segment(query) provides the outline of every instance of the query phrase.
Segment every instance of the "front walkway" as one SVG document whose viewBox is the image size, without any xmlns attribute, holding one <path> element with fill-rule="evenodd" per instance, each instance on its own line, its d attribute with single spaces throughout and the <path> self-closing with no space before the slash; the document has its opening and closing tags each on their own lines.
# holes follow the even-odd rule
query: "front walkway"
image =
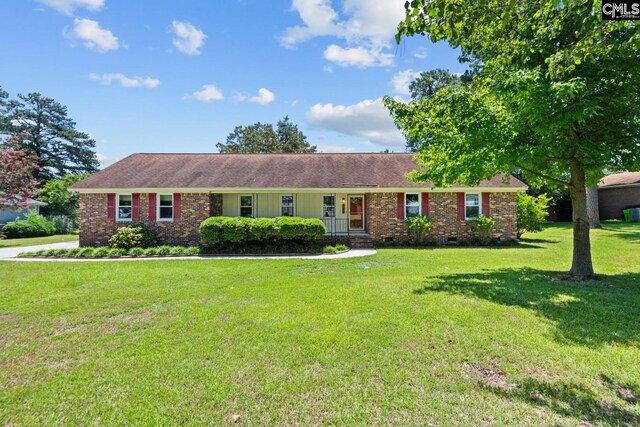
<svg viewBox="0 0 640 427">
<path fill-rule="evenodd" d="M 67 258 L 63 259 L 57 258 L 15 258 L 21 252 L 34 251 L 44 249 L 69 249 L 77 247 L 78 242 L 68 242 L 64 243 L 18 248 L 12 248 L 0 249 L 0 260 L 19 261 L 34 262 L 32 261 L 47 262 L 95 262 L 140 261 L 181 260 L 208 259 L 206 260 L 225 259 L 239 259 L 243 260 L 260 259 L 333 259 L 355 258 L 373 255 L 377 252 L 375 249 L 352 249 L 346 252 L 335 254 L 310 254 L 288 255 L 258 255 L 252 256 L 244 255 L 234 256 L 220 255 L 198 256 L 169 257 L 129 258 Z"/>
<path fill-rule="evenodd" d="M 19 253 L 24 252 L 31 252 L 40 250 L 57 249 L 72 249 L 78 247 L 78 242 L 76 239 L 75 241 L 31 246 L 18 247 L 0 248 L 0 260 L 3 260 L 15 258 Z"/>
</svg>

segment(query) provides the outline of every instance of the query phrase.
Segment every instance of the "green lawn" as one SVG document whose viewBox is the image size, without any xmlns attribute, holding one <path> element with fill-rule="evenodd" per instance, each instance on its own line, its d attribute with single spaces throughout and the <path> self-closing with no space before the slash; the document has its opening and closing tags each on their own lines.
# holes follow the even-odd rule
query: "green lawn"
<svg viewBox="0 0 640 427">
<path fill-rule="evenodd" d="M 602 277 L 600 281 L 577 283 L 558 280 L 558 273 L 569 269 L 571 233 L 566 225 L 553 226 L 513 247 L 485 248 L 384 249 L 374 257 L 338 260 L 193 260 L 88 263 L 0 262 L 0 425 L 220 425 L 236 420 L 239 425 L 275 424 L 514 425 L 640 425 L 640 404 L 630 402 L 640 394 L 640 226 L 612 222 L 593 234 L 594 265 Z"/>
<path fill-rule="evenodd" d="M 42 237 L 27 238 L 7 239 L 0 239 L 0 248 L 18 247 L 22 247 L 57 243 L 73 241 L 78 241 L 78 234 L 60 234 L 62 235 L 57 235 Z"/>
</svg>

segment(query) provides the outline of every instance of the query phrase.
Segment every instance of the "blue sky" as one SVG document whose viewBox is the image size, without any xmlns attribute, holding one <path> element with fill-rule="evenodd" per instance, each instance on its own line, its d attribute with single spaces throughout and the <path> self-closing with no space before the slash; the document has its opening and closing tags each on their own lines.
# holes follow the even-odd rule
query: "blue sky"
<svg viewBox="0 0 640 427">
<path fill-rule="evenodd" d="M 260 122 L 274 123 L 286 115 L 307 135 L 309 142 L 325 152 L 374 152 L 384 150 L 403 151 L 404 141 L 379 101 L 384 94 L 407 98 L 407 84 L 418 72 L 440 67 L 463 73 L 465 66 L 457 62 L 457 51 L 442 43 L 432 44 L 424 37 L 408 38 L 398 47 L 393 38 L 397 24 L 403 17 L 403 0 L 289 0 L 275 1 L 253 0 L 190 1 L 126 0 L 18 0 L 0 2 L 1 34 L 0 54 L 3 59 L 0 85 L 12 95 L 37 91 L 66 105 L 79 130 L 89 133 L 98 141 L 96 149 L 103 167 L 133 152 L 215 152 L 215 143 L 224 141 L 235 126 Z"/>
</svg>

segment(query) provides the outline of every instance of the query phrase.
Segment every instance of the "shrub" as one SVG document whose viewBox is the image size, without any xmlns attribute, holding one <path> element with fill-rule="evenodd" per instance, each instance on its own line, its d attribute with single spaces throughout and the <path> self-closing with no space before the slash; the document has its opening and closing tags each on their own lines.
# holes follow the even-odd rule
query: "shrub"
<svg viewBox="0 0 640 427">
<path fill-rule="evenodd" d="M 548 212 L 548 204 L 551 199 L 547 195 L 543 194 L 537 197 L 531 196 L 523 192 L 518 192 L 517 197 L 517 236 L 519 239 L 524 232 L 540 232 L 543 228 L 543 224 L 546 219 Z"/>
<path fill-rule="evenodd" d="M 19 258 L 32 257 L 36 257 L 38 256 L 37 251 L 33 251 L 35 252 L 21 252 L 16 256 Z"/>
<path fill-rule="evenodd" d="M 201 223 L 200 228 L 200 232 L 201 238 L 207 245 L 211 246 L 223 243 L 223 225 L 227 217 L 217 216 L 219 217 L 211 217 L 206 219 Z"/>
<path fill-rule="evenodd" d="M 334 254 L 338 252 L 338 250 L 336 247 L 332 246 L 325 246 L 322 251 L 323 253 L 328 254 Z"/>
<path fill-rule="evenodd" d="M 96 249 L 93 254 L 93 257 L 100 258 L 101 258 L 109 256 L 109 253 L 111 248 L 104 246 L 102 247 L 96 248 Z"/>
<path fill-rule="evenodd" d="M 289 217 L 280 217 L 275 218 L 276 226 L 279 228 L 278 237 L 283 240 L 294 241 L 314 241 L 321 240 L 326 232 L 326 228 L 323 222 L 319 219 L 311 218 Z"/>
<path fill-rule="evenodd" d="M 492 234 L 495 229 L 495 219 L 481 215 L 476 219 L 471 221 L 467 221 L 471 229 L 472 236 L 475 243 L 482 246 L 486 246 L 491 242 L 491 238 Z"/>
<path fill-rule="evenodd" d="M 228 217 L 223 223 L 223 233 L 222 233 L 224 242 L 235 243 L 243 243 L 249 240 L 250 237 L 249 228 L 254 219 L 243 217 Z"/>
<path fill-rule="evenodd" d="M 53 235 L 56 231 L 54 224 L 42 216 L 35 213 L 35 211 L 31 211 L 21 220 L 15 220 L 4 225 L 1 232 L 8 238 L 16 238 L 37 237 Z"/>
<path fill-rule="evenodd" d="M 71 234 L 77 229 L 78 225 L 76 221 L 72 218 L 67 216 L 61 215 L 55 215 L 48 218 L 54 225 L 56 230 L 55 233 L 58 234 Z"/>
<path fill-rule="evenodd" d="M 126 255 L 126 250 L 121 248 L 113 248 L 109 250 L 108 257 L 111 258 L 117 258 Z"/>
<path fill-rule="evenodd" d="M 148 248 L 144 250 L 144 255 L 147 256 L 153 256 L 157 255 L 157 249 L 155 248 Z"/>
<path fill-rule="evenodd" d="M 159 247 L 155 250 L 157 251 L 157 255 L 169 255 L 171 250 L 171 247 L 167 245 L 164 245 Z"/>
<path fill-rule="evenodd" d="M 190 246 L 185 249 L 184 253 L 188 255 L 196 255 L 200 254 L 200 248 L 196 246 Z"/>
<path fill-rule="evenodd" d="M 245 244 L 249 242 L 265 244 L 296 241 L 301 242 L 312 242 L 321 240 L 326 232 L 326 227 L 320 219 L 311 219 L 296 217 L 263 218 L 227 217 L 211 217 L 202 222 L 200 228 L 201 239 L 209 246 L 222 245 Z"/>
<path fill-rule="evenodd" d="M 83 258 L 88 258 L 93 257 L 93 255 L 95 251 L 95 249 L 91 247 L 87 247 L 83 248 L 80 248 L 82 249 L 78 252 L 77 256 Z"/>
<path fill-rule="evenodd" d="M 127 250 L 135 247 L 148 248 L 156 245 L 156 236 L 154 232 L 142 224 L 132 224 L 119 228 L 116 233 L 109 240 L 109 245 L 113 248 L 119 248 Z"/>
<path fill-rule="evenodd" d="M 279 230 L 276 223 L 274 219 L 270 218 L 257 218 L 249 223 L 249 239 L 256 242 L 272 242 L 277 238 Z"/>
<path fill-rule="evenodd" d="M 68 249 L 54 249 L 52 255 L 53 256 L 59 258 L 68 256 Z"/>
<path fill-rule="evenodd" d="M 74 248 L 68 250 L 67 256 L 72 257 L 77 257 L 79 252 L 81 251 L 81 248 Z"/>
<path fill-rule="evenodd" d="M 183 246 L 173 246 L 172 248 L 171 246 L 170 253 L 172 255 L 182 255 L 185 253 L 185 249 L 187 249 Z"/>
<path fill-rule="evenodd" d="M 428 241 L 429 235 L 432 230 L 432 224 L 427 216 L 415 216 L 407 219 L 408 232 L 411 243 L 417 245 L 425 245 Z"/>
<path fill-rule="evenodd" d="M 136 257 L 144 255 L 145 249 L 140 247 L 136 247 L 129 249 L 128 254 L 129 256 Z"/>
<path fill-rule="evenodd" d="M 336 249 L 341 252 L 349 249 L 347 245 L 342 243 L 339 243 L 335 245 Z"/>
</svg>

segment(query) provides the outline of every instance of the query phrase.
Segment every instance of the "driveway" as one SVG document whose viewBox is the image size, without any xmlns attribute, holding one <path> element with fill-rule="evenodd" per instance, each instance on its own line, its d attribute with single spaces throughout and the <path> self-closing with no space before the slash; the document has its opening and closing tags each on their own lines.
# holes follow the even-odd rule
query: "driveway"
<svg viewBox="0 0 640 427">
<path fill-rule="evenodd" d="M 7 259 L 11 259 L 16 257 L 19 253 L 24 252 L 29 252 L 41 250 L 52 249 L 72 249 L 78 247 L 78 241 L 72 241 L 70 242 L 64 242 L 60 243 L 50 244 L 31 246 L 20 247 L 0 248 L 0 260 Z"/>
</svg>

